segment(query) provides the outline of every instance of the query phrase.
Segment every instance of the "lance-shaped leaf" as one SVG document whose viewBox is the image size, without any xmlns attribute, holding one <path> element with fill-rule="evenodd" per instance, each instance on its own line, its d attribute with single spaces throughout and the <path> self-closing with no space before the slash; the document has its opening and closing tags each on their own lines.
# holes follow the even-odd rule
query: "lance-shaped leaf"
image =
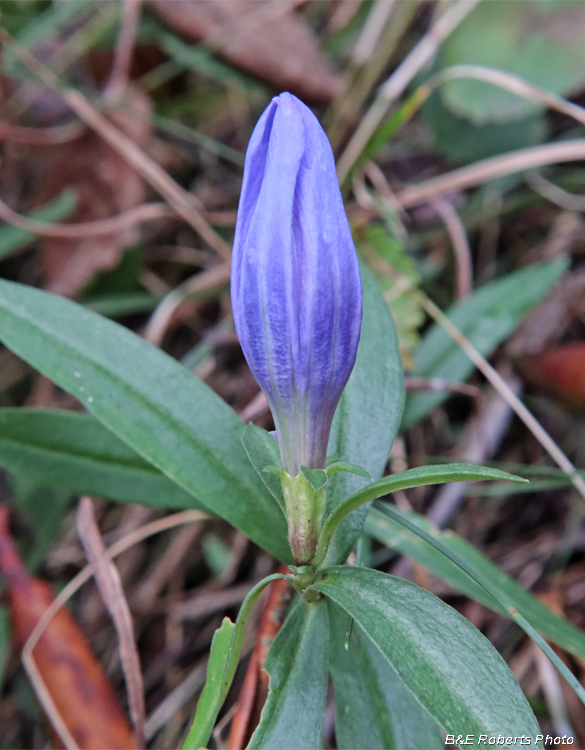
<svg viewBox="0 0 585 750">
<path fill-rule="evenodd" d="M 585 705 L 585 689 L 564 662 L 535 629 L 527 619 L 515 609 L 504 590 L 495 585 L 490 578 L 480 569 L 469 566 L 465 560 L 455 553 L 439 539 L 434 537 L 414 522 L 406 515 L 401 515 L 394 506 L 378 502 L 377 506 L 380 511 L 422 538 L 435 548 L 440 551 L 484 589 L 498 604 L 506 609 L 508 614 L 530 637 L 539 647 L 560 672 Z"/>
<path fill-rule="evenodd" d="M 310 605 L 300 599 L 272 644 L 264 666 L 270 677 L 270 692 L 262 713 L 260 722 L 250 741 L 247 750 L 291 750 L 314 750 L 318 747 L 323 724 L 327 688 L 328 632 L 327 608 L 324 601 Z"/>
<path fill-rule="evenodd" d="M 206 682 L 198 703 L 192 726 L 183 745 L 182 750 L 197 750 L 208 743 L 217 717 L 231 686 L 238 665 L 246 629 L 253 607 L 264 588 L 274 580 L 286 578 L 281 574 L 276 573 L 263 579 L 248 593 L 241 607 L 235 624 L 225 617 L 222 625 L 214 634 L 208 666 Z"/>
<path fill-rule="evenodd" d="M 69 492 L 120 501 L 153 505 L 157 507 L 205 509 L 196 498 L 169 479 L 125 444 L 91 415 L 68 411 L 0 408 L 0 466 L 41 486 L 59 488 Z"/>
<path fill-rule="evenodd" d="M 327 454 L 338 460 L 354 463 L 366 469 L 373 479 L 377 480 L 383 475 L 400 422 L 404 401 L 403 373 L 396 329 L 385 299 L 368 269 L 362 263 L 363 301 L 364 308 L 360 342 L 355 366 L 339 403 L 333 423 Z M 330 545 L 327 564 L 338 564 L 344 562 L 360 534 L 367 514 L 367 506 L 355 511 L 341 522 Z M 326 517 L 368 482 L 361 477 L 340 471 L 332 476 L 327 489 Z"/>
<path fill-rule="evenodd" d="M 290 561 L 285 521 L 280 509 L 251 465 L 241 443 L 244 426 L 232 409 L 211 390 L 173 359 L 121 326 L 67 300 L 12 282 L 0 281 L 0 338 L 9 348 L 68 392 L 80 399 L 89 411 L 128 445 L 211 511 L 224 518 L 281 560 Z"/>
<path fill-rule="evenodd" d="M 448 734 L 473 735 L 477 747 L 479 735 L 528 736 L 534 738 L 539 731 L 538 724 L 522 691 L 506 664 L 491 644 L 469 621 L 439 599 L 414 584 L 371 569 L 344 566 L 327 569 L 309 591 L 315 589 L 334 601 L 351 615 L 394 668 L 403 682 Z"/>
<path fill-rule="evenodd" d="M 379 750 L 383 748 L 387 750 L 443 750 L 444 745 L 438 725 L 404 685 L 393 668 L 370 641 L 357 624 L 353 623 L 352 636 L 346 648 L 346 640 L 350 618 L 347 613 L 330 600 L 328 604 L 330 629 L 330 667 L 336 698 L 336 717 L 335 732 L 337 747 L 341 750 Z"/>
<path fill-rule="evenodd" d="M 368 485 L 351 497 L 346 500 L 330 514 L 323 526 L 313 564 L 315 568 L 319 567 L 325 559 L 332 536 L 343 520 L 352 512 L 370 502 L 393 492 L 419 486 L 462 481 L 475 481 L 489 479 L 506 479 L 519 482 L 524 482 L 528 480 L 495 469 L 467 464 L 451 464 L 447 465 L 433 465 L 414 468 L 385 477 Z"/>
<path fill-rule="evenodd" d="M 573 654 L 585 659 L 585 634 L 566 620 L 558 617 L 469 543 L 451 531 L 439 531 L 424 517 L 394 508 L 396 514 L 411 521 L 465 561 L 469 568 L 483 574 L 528 621 L 547 638 Z M 508 610 L 462 569 L 440 551 L 423 538 L 373 507 L 366 523 L 367 533 L 397 551 L 410 557 L 429 569 L 434 574 L 461 592 L 503 615 L 509 616 Z"/>
</svg>

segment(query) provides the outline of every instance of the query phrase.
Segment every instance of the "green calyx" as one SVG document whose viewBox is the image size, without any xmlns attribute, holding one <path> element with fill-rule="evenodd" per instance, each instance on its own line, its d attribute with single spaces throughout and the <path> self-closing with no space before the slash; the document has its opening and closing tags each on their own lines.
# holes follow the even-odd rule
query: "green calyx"
<svg viewBox="0 0 585 750">
<path fill-rule="evenodd" d="M 278 472 L 281 479 L 288 524 L 288 537 L 296 566 L 310 565 L 314 558 L 322 523 L 326 499 L 326 487 L 328 478 L 323 470 L 312 470 L 301 467 L 299 474 L 293 477 L 282 471 Z"/>
<path fill-rule="evenodd" d="M 295 579 L 298 583 L 297 588 L 309 585 L 315 571 L 315 558 L 321 533 L 326 500 L 326 489 L 328 481 L 333 474 L 340 471 L 354 473 L 371 480 L 370 475 L 362 468 L 350 463 L 331 460 L 327 464 L 325 469 L 310 469 L 301 465 L 299 474 L 294 477 L 274 465 L 267 466 L 262 470 L 265 474 L 276 475 L 280 478 L 288 526 L 288 538 L 297 570 L 295 572 Z M 301 572 L 304 565 L 307 572 Z"/>
</svg>

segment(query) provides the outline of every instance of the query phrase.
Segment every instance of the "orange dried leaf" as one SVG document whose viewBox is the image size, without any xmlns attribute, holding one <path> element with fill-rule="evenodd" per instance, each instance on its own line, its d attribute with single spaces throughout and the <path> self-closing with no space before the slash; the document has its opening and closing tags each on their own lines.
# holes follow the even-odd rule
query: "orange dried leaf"
<svg viewBox="0 0 585 750">
<path fill-rule="evenodd" d="M 585 409 L 585 342 L 574 342 L 545 350 L 545 351 L 537 355 L 533 355 L 528 358 L 536 376 L 543 386 L 547 386 L 551 389 L 562 399 L 568 403 L 581 409 Z"/>
<path fill-rule="evenodd" d="M 137 747 L 129 724 L 104 671 L 69 611 L 62 608 L 46 628 L 33 652 L 36 665 L 58 711 L 73 738 L 82 750 L 129 750 Z M 25 569 L 12 541 L 8 528 L 8 508 L 0 506 L 0 571 L 6 582 L 13 635 L 18 647 L 22 648 L 43 614 L 53 601 L 53 592 L 48 584 L 32 577 Z"/>
</svg>

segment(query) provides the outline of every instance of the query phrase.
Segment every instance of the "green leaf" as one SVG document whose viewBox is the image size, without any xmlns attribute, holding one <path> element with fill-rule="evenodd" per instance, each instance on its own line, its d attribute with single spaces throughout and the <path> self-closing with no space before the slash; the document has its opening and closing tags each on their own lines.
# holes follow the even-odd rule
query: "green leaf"
<svg viewBox="0 0 585 750">
<path fill-rule="evenodd" d="M 274 472 L 265 470 L 269 467 L 277 468 L 280 464 L 280 455 L 277 443 L 273 436 L 261 428 L 249 422 L 244 430 L 242 440 L 247 455 L 254 468 L 285 514 L 285 504 L 280 477 Z"/>
<path fill-rule="evenodd" d="M 329 600 L 328 605 L 330 629 L 330 669 L 335 690 L 336 706 L 335 736 L 338 750 L 378 750 L 384 748 L 390 750 L 443 750 L 444 745 L 438 726 L 412 694 L 404 685 L 391 665 L 383 658 L 358 625 L 354 625 L 352 638 L 346 650 L 345 645 L 346 634 L 349 618 L 346 612 Z"/>
<path fill-rule="evenodd" d="M 324 601 L 310 605 L 300 599 L 273 642 L 264 666 L 270 677 L 270 692 L 262 713 L 260 722 L 249 743 L 248 750 L 268 749 L 273 750 L 314 750 L 318 747 L 323 724 L 327 686 L 328 636 L 328 623 L 327 608 Z"/>
<path fill-rule="evenodd" d="M 478 64 L 509 71 L 554 94 L 569 93 L 584 80 L 585 50 L 580 32 L 585 22 L 585 8 L 582 3 L 556 1 L 552 3 L 535 2 L 526 4 L 512 2 L 499 5 L 496 13 L 491 3 L 480 3 L 442 44 L 438 57 L 441 68 L 457 64 Z M 449 82 L 441 89 L 441 98 L 449 109 L 479 124 L 504 123 L 525 118 L 543 110 L 542 104 L 516 96 L 497 87 L 480 81 L 463 79 Z"/>
<path fill-rule="evenodd" d="M 345 472 L 357 475 L 370 481 L 373 481 L 371 475 L 364 469 L 360 466 L 348 462 L 338 461 L 334 461 L 326 465 L 325 471 L 328 477 L 331 477 L 334 473 L 341 472 Z"/>
<path fill-rule="evenodd" d="M 93 417 L 86 414 L 62 411 L 5 408 L 0 410 L 0 466 L 37 485 L 62 489 L 74 494 L 95 496 L 113 500 L 152 505 L 158 507 L 206 509 L 201 503 L 142 458 Z"/>
<path fill-rule="evenodd" d="M 548 137 L 549 127 L 544 113 L 532 114 L 522 119 L 505 122 L 477 123 L 453 111 L 445 105 L 438 91 L 432 94 L 422 108 L 423 115 L 433 130 L 435 146 L 440 153 L 456 161 L 470 163 L 474 161 L 541 143 Z M 481 81 L 474 80 L 474 84 L 485 86 Z M 472 81 L 465 80 L 466 85 Z M 448 87 L 451 83 L 442 84 Z"/>
<path fill-rule="evenodd" d="M 503 278 L 485 285 L 464 301 L 453 306 L 447 315 L 483 356 L 489 356 L 499 344 L 511 334 L 524 317 L 541 299 L 567 269 L 567 260 L 562 258 L 551 262 L 535 264 L 525 269 L 509 274 Z M 464 382 L 474 369 L 473 363 L 443 328 L 436 323 L 424 337 L 416 356 L 417 365 L 412 375 L 419 377 L 442 377 L 455 382 Z M 408 396 L 401 428 L 406 429 L 421 419 L 447 398 L 449 394 L 420 392 Z"/>
<path fill-rule="evenodd" d="M 206 683 L 199 700 L 192 726 L 183 745 L 183 750 L 195 750 L 206 745 L 213 729 L 217 716 L 230 689 L 238 664 L 246 629 L 253 606 L 266 586 L 275 580 L 287 578 L 280 574 L 274 574 L 261 580 L 247 595 L 240 609 L 235 625 L 225 618 L 220 629 L 215 633 L 212 645 Z M 215 637 L 218 636 L 214 652 Z"/>
<path fill-rule="evenodd" d="M 323 469 L 310 469 L 304 466 L 300 466 L 300 470 L 303 475 L 313 490 L 318 491 L 324 487 L 328 481 L 328 475 Z"/>
<path fill-rule="evenodd" d="M 290 561 L 285 519 L 249 461 L 241 442 L 244 426 L 232 409 L 211 390 L 170 357 L 119 325 L 73 303 L 38 290 L 0 280 L 0 339 L 20 357 L 31 364 L 65 390 L 80 399 L 88 410 L 128 445 L 211 511 L 222 517 L 281 560 Z"/>
<path fill-rule="evenodd" d="M 51 222 L 58 222 L 70 216 L 75 210 L 77 203 L 77 196 L 73 190 L 66 189 L 57 198 L 41 207 L 30 212 L 27 217 L 38 221 Z M 12 254 L 25 248 L 37 239 L 37 235 L 25 231 L 13 226 L 5 226 L 0 229 L 0 261 Z"/>
<path fill-rule="evenodd" d="M 224 617 L 221 627 L 215 631 L 212 641 L 209 659 L 207 667 L 207 678 L 197 706 L 197 710 L 192 727 L 183 745 L 183 749 L 205 747 L 212 732 L 218 713 L 223 685 L 223 679 L 229 656 L 232 638 L 235 625 L 228 617 Z"/>
<path fill-rule="evenodd" d="M 367 268 L 362 264 L 361 269 L 364 297 L 364 310 L 361 335 L 356 364 L 336 411 L 327 453 L 342 462 L 351 462 L 364 468 L 375 479 L 380 478 L 384 471 L 400 421 L 404 400 L 403 374 L 395 326 L 385 300 Z M 346 519 L 337 532 L 330 547 L 328 563 L 334 564 L 345 561 L 361 532 L 368 511 L 364 508 Z M 340 471 L 334 475 L 328 485 L 326 516 L 364 485 L 363 477 Z"/>
<path fill-rule="evenodd" d="M 141 38 L 145 41 L 150 41 L 154 43 L 180 65 L 189 70 L 193 70 L 201 75 L 235 87 L 251 94 L 256 94 L 265 90 L 263 85 L 250 76 L 243 73 L 239 69 L 220 60 L 212 51 L 204 46 L 185 42 L 153 18 L 143 19 L 141 26 Z"/>
<path fill-rule="evenodd" d="M 232 547 L 212 534 L 205 534 L 202 543 L 202 548 L 205 563 L 213 575 L 217 577 L 222 576 L 232 558 Z"/>
<path fill-rule="evenodd" d="M 396 514 L 408 519 L 465 561 L 469 568 L 488 578 L 493 586 L 538 630 L 547 638 L 573 654 L 585 659 L 585 634 L 566 620 L 558 617 L 469 543 L 451 531 L 440 532 L 424 517 L 394 508 Z M 430 570 L 437 576 L 461 592 L 499 613 L 509 617 L 509 612 L 469 575 L 428 542 L 374 507 L 370 512 L 366 525 L 367 534 L 399 552 L 412 558 Z"/>
<path fill-rule="evenodd" d="M 470 567 L 463 558 L 453 552 L 440 541 L 412 522 L 410 518 L 397 512 L 395 508 L 383 503 L 378 503 L 377 507 L 384 513 L 422 538 L 442 553 L 477 582 L 481 586 L 502 606 L 506 609 L 508 614 L 532 639 L 541 649 L 562 675 L 585 705 L 585 689 L 570 670 L 524 616 L 517 611 L 504 592 L 492 583 L 491 579 L 480 570 Z"/>
<path fill-rule="evenodd" d="M 451 464 L 447 465 L 433 465 L 414 468 L 385 477 L 367 486 L 348 499 L 331 514 L 324 523 L 320 536 L 313 566 L 317 569 L 325 560 L 330 540 L 344 518 L 357 509 L 383 496 L 393 492 L 418 486 L 463 481 L 476 481 L 492 479 L 506 479 L 519 482 L 526 482 L 527 480 L 493 468 L 476 466 L 469 464 Z"/>
<path fill-rule="evenodd" d="M 129 292 L 127 293 L 117 293 L 93 297 L 83 302 L 85 306 L 105 317 L 116 318 L 143 312 L 148 312 L 154 309 L 163 297 L 159 295 L 143 292 Z"/>
<path fill-rule="evenodd" d="M 514 677 L 501 657 L 490 643 L 469 621 L 439 599 L 414 584 L 371 569 L 344 566 L 324 570 L 323 578 L 311 587 L 334 601 L 351 615 L 394 668 L 403 682 L 447 733 L 475 735 L 475 747 L 480 734 L 512 736 L 526 735 L 534 737 L 540 730 L 527 701 Z"/>
</svg>

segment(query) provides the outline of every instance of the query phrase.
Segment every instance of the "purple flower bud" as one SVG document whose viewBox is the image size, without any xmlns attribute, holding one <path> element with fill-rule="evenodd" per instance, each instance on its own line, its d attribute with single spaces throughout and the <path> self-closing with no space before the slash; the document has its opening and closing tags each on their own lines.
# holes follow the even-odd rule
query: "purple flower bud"
<svg viewBox="0 0 585 750">
<path fill-rule="evenodd" d="M 331 423 L 339 399 L 355 363 L 362 319 L 362 288 L 358 263 L 337 180 L 333 155 L 327 137 L 312 112 L 292 94 L 284 93 L 274 98 L 256 125 L 247 150 L 242 191 L 239 206 L 232 263 L 232 301 L 236 329 L 249 367 L 267 397 L 274 418 L 283 468 L 290 476 L 298 475 L 301 464 L 309 468 L 324 468 Z"/>
</svg>

